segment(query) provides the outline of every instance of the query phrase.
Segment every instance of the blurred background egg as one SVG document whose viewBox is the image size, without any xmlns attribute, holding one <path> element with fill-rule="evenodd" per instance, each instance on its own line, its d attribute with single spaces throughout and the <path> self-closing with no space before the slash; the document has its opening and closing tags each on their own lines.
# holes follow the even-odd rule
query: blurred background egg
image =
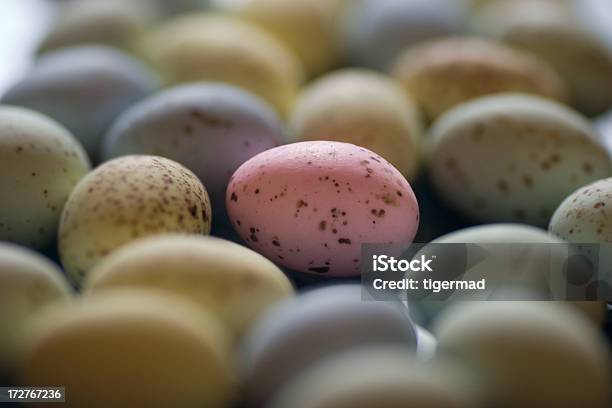
<svg viewBox="0 0 612 408">
<path fill-rule="evenodd" d="M 461 0 L 353 0 L 346 2 L 346 10 L 344 14 L 340 30 L 345 58 L 350 62 L 357 65 L 381 69 L 387 68 L 389 64 L 406 48 L 430 39 L 464 32 L 467 13 L 465 1 Z"/>
<path fill-rule="evenodd" d="M 192 13 L 168 20 L 151 32 L 143 41 L 143 53 L 161 72 L 167 84 L 173 84 L 194 81 L 219 81 L 239 86 L 256 94 L 273 106 L 282 114 L 286 114 L 297 92 L 302 80 L 303 68 L 298 58 L 292 51 L 270 34 L 257 26 L 237 18 L 216 14 L 204 14 Z"/>
<path fill-rule="evenodd" d="M 98 1 L 94 0 L 72 0 L 62 3 L 57 11 L 58 18 L 40 45 L 39 52 L 43 52 L 63 47 L 84 44 L 90 45 L 95 44 L 112 46 L 130 51 L 135 50 L 139 40 L 147 28 L 156 18 L 157 11 L 151 1 L 143 0 L 133 0 L 129 1 L 113 0 Z"/>
<path fill-rule="evenodd" d="M 59 220 L 63 206 L 72 190 L 79 181 L 90 170 L 90 163 L 83 149 L 71 133 L 56 122 L 38 113 L 25 109 L 0 105 L 0 240 L 9 241 L 39 249 L 47 249 L 55 242 Z"/>
<path fill-rule="evenodd" d="M 150 69 L 137 60 L 113 48 L 102 46 L 74 46 L 47 53 L 38 60 L 32 70 L 3 96 L 2 103 L 21 106 L 44 113 L 67 127 L 83 145 L 93 160 L 97 160 L 99 145 L 102 137 L 112 122 L 123 110 L 152 92 L 157 88 L 157 79 Z"/>
<path fill-rule="evenodd" d="M 566 196 L 580 186 L 612 174 L 612 164 L 608 153 L 600 142 L 591 124 L 579 114 L 555 102 L 526 95 L 510 95 L 506 94 L 481 98 L 458 106 L 439 119 L 431 131 L 428 165 L 432 181 L 440 195 L 455 209 L 471 219 L 488 222 L 513 221 L 545 226 L 554 210 Z"/>
<path fill-rule="evenodd" d="M 474 378 L 456 365 L 444 363 L 433 365 L 418 364 L 411 353 L 402 348 L 386 347 L 365 347 L 333 356 L 316 364 L 302 373 L 281 390 L 275 397 L 269 407 L 276 408 L 290 407 L 295 408 L 368 408 L 372 407 L 401 408 L 410 406 L 426 408 L 446 408 L 477 407 L 482 402 L 478 386 L 474 384 Z"/>
<path fill-rule="evenodd" d="M 337 30 L 337 23 L 346 0 L 211 0 L 212 5 L 220 10 L 233 13 L 239 17 L 260 25 L 292 49 L 301 60 L 305 67 L 307 74 L 314 76 L 335 67 L 340 61 Z"/>
<path fill-rule="evenodd" d="M 240 335 L 249 327 L 251 323 L 269 307 L 293 294 L 292 286 L 281 270 L 262 256 L 240 245 L 216 238 L 169 234 L 146 238 L 134 242 L 119 249 L 98 265 L 91 273 L 85 283 L 85 292 L 94 294 L 114 288 L 131 287 L 149 287 L 163 289 L 188 298 L 201 305 L 221 319 L 235 335 Z"/>
<path fill-rule="evenodd" d="M 72 295 L 72 291 L 60 269 L 50 261 L 37 253 L 18 246 L 0 242 L 0 378 L 14 374 L 13 370 L 16 368 L 18 346 L 21 342 L 22 330 L 30 319 L 44 308 L 56 303 L 69 301 Z"/>
<path fill-rule="evenodd" d="M 557 72 L 543 60 L 529 53 L 518 50 L 493 41 L 475 37 L 459 36 L 433 40 L 408 49 L 399 55 L 392 66 L 392 74 L 416 100 L 428 118 L 432 121 L 451 108 L 465 101 L 487 95 L 509 92 L 517 92 L 538 95 L 563 102 L 567 100 L 567 90 L 565 84 Z"/>
<path fill-rule="evenodd" d="M 531 52 L 545 60 L 559 72 L 569 86 L 570 100 L 578 110 L 589 116 L 593 116 L 603 113 L 612 107 L 612 50 L 591 31 L 589 23 L 584 24 L 568 4 L 572 2 L 545 0 L 496 0 L 486 5 L 478 13 L 473 24 L 477 32 L 499 39 L 518 48 Z M 585 1 L 573 1 L 580 3 Z"/>
<path fill-rule="evenodd" d="M 417 232 L 419 212 L 418 204 L 410 185 L 397 169 L 375 153 L 348 143 L 321 141 L 296 143 L 275 148 L 259 154 L 242 165 L 233 175 L 227 190 L 227 208 L 233 226 L 249 246 L 275 262 L 300 272 L 338 277 L 359 276 L 359 262 L 362 242 L 410 243 Z"/>
<path fill-rule="evenodd" d="M 59 250 L 63 266 L 74 281 L 79 283 L 89 270 L 112 251 L 122 245 L 141 237 L 169 232 L 197 234 L 209 234 L 211 225 L 211 208 L 207 192 L 194 174 L 176 162 L 156 156 L 125 156 L 105 163 L 86 176 L 76 187 L 65 206 L 61 220 L 59 234 Z"/>
<path fill-rule="evenodd" d="M 248 402 L 256 406 L 268 400 L 278 388 L 307 367 L 336 353 L 365 345 L 397 346 L 408 352 L 414 353 L 417 340 L 415 329 L 402 305 L 383 302 L 363 302 L 360 285 L 339 285 L 309 291 L 293 300 L 278 305 L 258 320 L 244 342 L 241 363 L 243 379 Z"/>
<path fill-rule="evenodd" d="M 329 73 L 313 82 L 304 89 L 297 100 L 290 119 L 291 126 L 296 138 L 301 141 L 314 140 L 332 140 L 351 143 L 371 150 L 382 156 L 398 169 L 409 180 L 413 180 L 416 175 L 420 159 L 420 143 L 422 126 L 419 113 L 411 97 L 404 92 L 400 84 L 385 76 L 374 71 L 354 69 L 347 69 Z"/>
<path fill-rule="evenodd" d="M 466 302 L 450 310 L 438 321 L 434 330 L 439 340 L 439 352 L 469 362 L 470 366 L 479 373 L 483 382 L 488 383 L 490 388 L 489 405 L 508 407 L 559 406 L 606 407 L 610 405 L 610 362 L 608 349 L 600 333 L 582 317 L 560 303 L 538 302 Z"/>
<path fill-rule="evenodd" d="M 128 290 L 121 290 L 83 300 L 74 306 L 48 309 L 30 324 L 28 337 L 24 344 L 21 371 L 22 383 L 33 386 L 44 384 L 62 384 L 70 395 L 65 398 L 72 407 L 83 407 L 229 407 L 235 391 L 235 380 L 229 356 L 229 336 L 220 322 L 212 316 L 189 302 L 166 293 Z"/>
<path fill-rule="evenodd" d="M 183 85 L 163 91 L 137 104 L 123 113 L 114 124 L 104 140 L 103 155 L 106 159 L 128 154 L 153 154 L 173 159 L 191 169 L 201 180 L 210 194 L 215 212 L 221 212 L 224 208 L 225 193 L 229 179 L 236 169 L 244 162 L 262 151 L 278 146 L 287 140 L 284 127 L 275 112 L 256 96 L 230 85 L 209 83 Z"/>
</svg>

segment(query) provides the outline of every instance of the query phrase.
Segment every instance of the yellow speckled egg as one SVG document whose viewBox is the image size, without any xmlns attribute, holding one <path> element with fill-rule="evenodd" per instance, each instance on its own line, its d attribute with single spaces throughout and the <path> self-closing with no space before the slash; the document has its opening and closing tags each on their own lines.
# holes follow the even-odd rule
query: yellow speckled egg
<svg viewBox="0 0 612 408">
<path fill-rule="evenodd" d="M 433 183 L 443 198 L 457 210 L 472 219 L 491 222 L 502 221 L 516 221 L 543 226 L 547 225 L 554 210 L 566 196 L 581 186 L 612 174 L 612 165 L 608 154 L 588 121 L 579 114 L 555 102 L 534 96 L 505 94 L 485 97 L 463 104 L 448 112 L 435 123 L 431 134 L 429 150 L 429 167 Z"/>
<path fill-rule="evenodd" d="M 612 107 L 612 50 L 592 31 L 596 22 L 592 20 L 587 22 L 581 21 L 568 4 L 579 6 L 589 1 L 557 1 L 531 0 L 507 1 L 493 1 L 480 10 L 473 22 L 475 31 L 498 39 L 518 48 L 531 52 L 546 61 L 559 72 L 568 85 L 572 102 L 575 107 L 586 115 L 593 116 L 603 113 Z"/>
<path fill-rule="evenodd" d="M 385 76 L 369 70 L 347 69 L 326 75 L 307 87 L 298 99 L 291 116 L 291 125 L 298 139 L 305 141 L 316 140 L 331 140 L 352 143 L 378 153 L 392 164 L 408 179 L 412 180 L 417 172 L 419 160 L 419 149 L 422 125 L 414 102 L 403 90 L 400 84 Z"/>
<path fill-rule="evenodd" d="M 56 236 L 58 223 L 62 209 L 70 193 L 78 182 L 90 169 L 89 160 L 80 144 L 67 130 L 51 119 L 36 112 L 24 109 L 0 105 L 0 239 L 38 248 L 44 248 L 52 244 Z"/>
<path fill-rule="evenodd" d="M 119 287 L 150 287 L 164 289 L 187 297 L 200 304 L 221 318 L 235 334 L 240 334 L 264 311 L 270 306 L 292 295 L 293 291 L 291 284 L 279 268 L 262 256 L 243 246 L 217 238 L 189 236 L 172 234 L 141 239 L 118 250 L 98 265 L 90 274 L 85 284 L 86 290 L 93 293 Z"/>
<path fill-rule="evenodd" d="M 29 319 L 43 308 L 54 303 L 69 300 L 72 292 L 67 282 L 58 267 L 42 256 L 24 248 L 14 245 L 0 242 L 0 377 L 14 368 L 17 345 L 20 341 L 20 334 L 22 327 Z"/>
<path fill-rule="evenodd" d="M 339 59 L 336 22 L 339 12 L 342 8 L 343 0 L 251 0 L 238 2 L 231 0 L 213 0 L 213 4 L 224 10 L 236 13 L 237 15 L 260 25 L 266 29 L 291 48 L 300 58 L 304 64 L 309 74 L 314 75 L 326 71 L 338 63 Z"/>
<path fill-rule="evenodd" d="M 467 362 L 481 377 L 490 389 L 490 402 L 485 406 L 520 407 L 610 407 L 610 365 L 609 354 L 605 340 L 595 327 L 564 304 L 545 302 L 510 302 L 466 302 L 450 310 L 438 321 L 434 330 L 438 337 L 439 353 L 453 356 Z"/>
<path fill-rule="evenodd" d="M 66 407 L 115 408 L 154 407 L 227 407 L 234 394 L 234 380 L 229 355 L 229 336 L 219 321 L 190 302 L 159 291 L 119 290 L 87 299 L 71 307 L 55 308 L 46 311 L 30 324 L 28 338 L 23 347 L 22 384 L 33 386 L 56 386 L 60 384 L 66 388 Z"/>
<path fill-rule="evenodd" d="M 302 80 L 302 66 L 293 52 L 268 33 L 254 25 L 236 18 L 214 14 L 204 14 L 192 13 L 168 21 L 152 32 L 144 41 L 144 53 L 162 72 L 167 82 L 172 84 L 199 80 L 226 82 L 246 89 L 259 96 L 282 113 L 286 113 L 293 100 Z"/>
<path fill-rule="evenodd" d="M 434 119 L 447 110 L 462 102 L 481 96 L 505 92 L 518 92 L 538 95 L 564 102 L 568 99 L 565 84 L 557 72 L 543 60 L 528 53 L 508 47 L 500 43 L 473 37 L 449 37 L 430 41 L 408 49 L 398 57 L 392 70 L 394 75 L 414 97 L 429 119 Z"/>
<path fill-rule="evenodd" d="M 59 249 L 62 262 L 68 274 L 78 283 L 99 260 L 118 247 L 140 237 L 169 232 L 209 234 L 211 226 L 211 209 L 208 195 L 204 187 L 193 173 L 176 162 L 156 156 L 125 156 L 102 164 L 79 183 L 67 202 L 61 219 L 59 235 Z"/>
</svg>

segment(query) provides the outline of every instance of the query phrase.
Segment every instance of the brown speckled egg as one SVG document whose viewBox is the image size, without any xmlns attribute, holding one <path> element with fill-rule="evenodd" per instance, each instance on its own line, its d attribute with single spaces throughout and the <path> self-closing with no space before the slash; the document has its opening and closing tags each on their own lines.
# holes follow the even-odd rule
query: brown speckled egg
<svg viewBox="0 0 612 408">
<path fill-rule="evenodd" d="M 612 242 L 612 178 L 607 178 L 582 187 L 567 197 L 556 210 L 550 221 L 549 230 L 554 234 L 569 242 L 600 243 L 607 243 Z"/>
<path fill-rule="evenodd" d="M 429 118 L 434 119 L 447 110 L 460 103 L 481 96 L 505 92 L 518 92 L 538 95 L 564 102 L 567 98 L 567 92 L 563 80 L 547 63 L 532 55 L 489 40 L 471 37 L 452 37 L 431 41 L 407 50 L 398 57 L 393 69 L 393 74 L 415 98 Z"/>
<path fill-rule="evenodd" d="M 296 143 L 275 148 L 259 154 L 245 163 L 234 173 L 227 190 L 227 208 L 232 224 L 249 246 L 281 265 L 303 272 L 331 276 L 351 276 L 359 274 L 361 243 L 410 243 L 418 229 L 419 217 L 418 205 L 410 185 L 398 170 L 380 156 L 368 150 L 348 143 L 321 141 Z"/>
<path fill-rule="evenodd" d="M 588 121 L 577 113 L 557 103 L 541 98 L 524 95 L 504 94 L 486 97 L 465 103 L 451 110 L 436 122 L 431 134 L 429 150 L 429 167 L 434 185 L 443 198 L 458 211 L 475 220 L 492 222 L 503 221 L 516 221 L 543 226 L 547 225 L 554 210 L 565 197 L 579 187 L 612 174 L 612 165 L 608 154 Z"/>
<path fill-rule="evenodd" d="M 388 160 L 411 181 L 416 175 L 420 157 L 421 121 L 413 99 L 406 94 L 399 83 L 386 76 L 373 71 L 356 69 L 345 69 L 323 76 L 305 89 L 298 99 L 291 116 L 291 125 L 298 139 L 303 140 L 332 140 L 352 143 L 376 152 Z"/>
<path fill-rule="evenodd" d="M 56 237 L 58 224 L 63 206 L 72 190 L 90 169 L 89 159 L 83 149 L 74 136 L 56 122 L 38 113 L 25 109 L 0 105 L 0 240 L 8 241 L 36 248 L 45 248 L 51 245 Z"/>
<path fill-rule="evenodd" d="M 279 268 L 262 256 L 243 246 L 217 238 L 174 234 L 167 234 L 140 239 L 123 247 L 104 260 L 91 272 L 84 286 L 91 294 L 120 287 L 147 287 L 158 288 L 187 297 L 218 316 L 236 335 L 241 335 L 259 315 L 272 305 L 293 295 L 293 290 L 290 282 Z"/>
<path fill-rule="evenodd" d="M 169 232 L 209 234 L 211 225 L 211 209 L 208 195 L 204 187 L 193 173 L 174 161 L 154 156 L 125 156 L 105 163 L 93 171 L 78 184 L 67 202 L 62 215 L 59 234 L 59 249 L 63 265 L 70 276 L 77 282 L 100 260 L 116 248 L 139 237 Z"/>
</svg>

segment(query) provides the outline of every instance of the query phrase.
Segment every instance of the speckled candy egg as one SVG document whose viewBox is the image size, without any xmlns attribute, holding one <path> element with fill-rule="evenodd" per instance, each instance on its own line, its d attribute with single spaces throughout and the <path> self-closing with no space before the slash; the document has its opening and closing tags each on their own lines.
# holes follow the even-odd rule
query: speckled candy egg
<svg viewBox="0 0 612 408">
<path fill-rule="evenodd" d="M 21 342 L 21 330 L 30 318 L 44 308 L 57 302 L 68 301 L 71 295 L 71 290 L 65 278 L 59 268 L 45 258 L 33 252 L 17 246 L 0 242 L 0 379 L 15 367 L 18 344 Z"/>
<path fill-rule="evenodd" d="M 477 15 L 473 24 L 478 32 L 497 38 L 515 47 L 529 51 L 546 61 L 559 72 L 569 86 L 571 101 L 575 107 L 586 115 L 593 116 L 603 113 L 612 107 L 612 51 L 607 44 L 600 40 L 593 31 L 597 21 L 581 21 L 568 4 L 580 7 L 589 2 L 580 0 L 566 1 L 518 0 L 520 1 L 495 1 L 484 7 Z"/>
<path fill-rule="evenodd" d="M 215 211 L 224 208 L 225 191 L 230 177 L 242 163 L 261 152 L 284 143 L 286 139 L 283 125 L 273 110 L 257 97 L 236 87 L 220 84 L 193 84 L 178 87 L 162 92 L 137 104 L 120 116 L 105 138 L 103 149 L 104 157 L 109 158 L 129 154 L 155 154 L 175 160 L 194 171 L 206 187 L 214 203 Z"/>
<path fill-rule="evenodd" d="M 549 228 L 552 233 L 570 242 L 603 243 L 612 242 L 612 225 L 610 221 L 612 216 L 612 178 L 607 178 L 582 187 L 568 196 L 556 210 L 551 219 Z"/>
<path fill-rule="evenodd" d="M 355 284 L 332 286 L 310 291 L 275 307 L 258 320 L 244 342 L 241 363 L 247 400 L 255 406 L 261 406 L 285 383 L 309 366 L 336 353 L 358 347 L 377 345 L 386 346 L 398 346 L 409 352 L 414 350 L 417 340 L 415 328 L 400 305 L 395 303 L 368 301 L 362 301 L 361 286 Z"/>
<path fill-rule="evenodd" d="M 464 408 L 480 406 L 482 399 L 479 393 L 484 387 L 475 383 L 475 377 L 458 365 L 445 362 L 424 365 L 415 361 L 413 353 L 401 348 L 385 347 L 366 347 L 337 354 L 318 363 L 303 372 L 294 380 L 289 382 L 273 399 L 270 408 L 369 408 L 374 407 L 397 408 L 413 407 L 426 408 Z"/>
<path fill-rule="evenodd" d="M 403 90 L 400 84 L 385 76 L 369 70 L 346 69 L 323 76 L 305 89 L 296 102 L 291 117 L 291 125 L 298 140 L 333 140 L 352 143 L 376 152 L 385 158 L 410 180 L 415 177 L 420 159 L 421 120 L 413 100 Z"/>
<path fill-rule="evenodd" d="M 517 92 L 538 95 L 564 102 L 568 99 L 565 84 L 557 72 L 543 60 L 528 53 L 488 40 L 472 37 L 449 37 L 435 40 L 410 48 L 399 55 L 392 70 L 395 78 L 399 80 L 416 100 L 429 119 L 435 119 L 445 111 L 462 102 L 485 95 L 507 92 Z"/>
<path fill-rule="evenodd" d="M 467 11 L 462 1 L 456 0 L 353 0 L 346 3 L 346 10 L 341 22 L 342 42 L 345 56 L 351 61 L 357 64 L 379 69 L 386 68 L 391 61 L 406 48 L 427 40 L 448 35 L 461 33 L 464 29 Z"/>
<path fill-rule="evenodd" d="M 261 97 L 282 113 L 286 113 L 300 85 L 303 73 L 300 62 L 293 52 L 275 38 L 258 27 L 240 19 L 214 14 L 191 13 L 168 21 L 149 34 L 144 42 L 144 52 L 163 74 L 167 83 L 172 84 L 202 80 L 226 82 L 246 89 Z"/>
<path fill-rule="evenodd" d="M 232 12 L 263 27 L 291 48 L 301 59 L 310 75 L 316 75 L 329 69 L 338 63 L 339 57 L 336 22 L 344 0 L 252 0 L 246 1 L 224 0 L 210 0 L 215 5 L 222 10 Z"/>
<path fill-rule="evenodd" d="M 237 335 L 241 335 L 256 318 L 270 306 L 292 295 L 293 291 L 291 284 L 279 268 L 262 256 L 240 245 L 216 238 L 179 235 L 172 234 L 146 238 L 134 242 L 119 249 L 97 266 L 90 274 L 84 288 L 89 292 L 94 293 L 119 287 L 148 287 L 164 289 L 191 299 L 216 315 Z"/>
<path fill-rule="evenodd" d="M 579 187 L 612 174 L 612 166 L 609 155 L 599 141 L 589 122 L 579 114 L 559 104 L 544 99 L 522 95 L 501 95 L 486 97 L 463 104 L 450 111 L 436 122 L 431 133 L 430 158 L 429 166 L 433 183 L 444 199 L 461 213 L 476 220 L 485 221 L 516 221 L 545 226 L 554 210 L 565 197 Z"/>
<path fill-rule="evenodd" d="M 105 163 L 89 174 L 77 185 L 66 204 L 61 219 L 59 235 L 59 249 L 63 265 L 70 276 L 78 283 L 99 260 L 118 247 L 140 237 L 169 232 L 209 234 L 211 225 L 211 210 L 207 192 L 194 174 L 176 162 L 156 156 L 126 156 Z"/>
<path fill-rule="evenodd" d="M 302 272 L 335 276 L 353 276 L 359 274 L 359 261 L 362 243 L 410 243 L 418 227 L 419 214 L 417 201 L 408 182 L 392 165 L 375 153 L 348 143 L 319 141 L 297 143 L 275 148 L 259 154 L 242 165 L 233 175 L 227 190 L 227 208 L 232 223 L 237 231 L 250 246 L 270 259 L 285 266 Z"/>
<path fill-rule="evenodd" d="M 100 140 L 112 122 L 123 110 L 155 90 L 157 86 L 157 80 L 150 69 L 137 60 L 111 47 L 99 46 L 74 46 L 47 53 L 37 61 L 32 71 L 8 91 L 1 101 L 5 103 L 26 107 L 43 113 L 55 119 L 68 128 L 83 145 L 93 159 L 97 158 Z"/>
<path fill-rule="evenodd" d="M 31 323 L 27 339 L 24 343 L 20 384 L 34 386 L 60 384 L 67 389 L 66 401 L 70 406 L 98 408 L 109 407 L 228 407 L 234 392 L 234 380 L 229 353 L 229 336 L 220 322 L 213 316 L 183 299 L 158 291 L 121 290 L 83 300 L 72 307 L 53 308 L 42 313 Z"/>
<path fill-rule="evenodd" d="M 610 363 L 607 343 L 597 329 L 564 305 L 547 302 L 511 302 L 466 302 L 449 311 L 433 328 L 439 339 L 439 353 L 451 355 L 463 361 L 467 361 L 490 389 L 490 400 L 485 406 L 498 405 L 503 401 L 503 406 L 520 407 L 552 406 L 559 407 L 610 407 Z"/>
<path fill-rule="evenodd" d="M 73 188 L 90 169 L 89 161 L 82 147 L 67 130 L 54 121 L 40 114 L 28 110 L 0 105 L 0 239 L 38 248 L 45 248 L 55 240 L 58 223 L 63 206 Z"/>
</svg>

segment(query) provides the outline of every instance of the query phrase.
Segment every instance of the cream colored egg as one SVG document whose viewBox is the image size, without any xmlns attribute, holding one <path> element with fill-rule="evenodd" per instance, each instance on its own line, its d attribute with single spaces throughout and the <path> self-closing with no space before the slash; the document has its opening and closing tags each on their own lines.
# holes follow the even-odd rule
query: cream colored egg
<svg viewBox="0 0 612 408">
<path fill-rule="evenodd" d="M 421 364 L 415 361 L 412 353 L 404 349 L 396 347 L 368 347 L 341 352 L 317 363 L 284 386 L 270 404 L 270 408 L 367 408 L 374 407 L 397 408 L 411 407 L 428 408 L 454 408 L 479 406 L 481 398 L 478 391 L 480 387 L 474 383 L 473 377 L 465 370 L 456 365 L 447 363 Z"/>
<path fill-rule="evenodd" d="M 250 0 L 237 2 L 230 0 L 213 0 L 222 10 L 226 10 L 255 23 L 263 27 L 292 49 L 301 59 L 310 75 L 316 75 L 332 68 L 339 62 L 339 55 L 336 23 L 344 0 Z"/>
<path fill-rule="evenodd" d="M 240 245 L 216 238 L 176 235 L 164 235 L 139 240 L 118 250 L 98 265 L 91 273 L 84 287 L 89 292 L 94 293 L 119 287 L 150 287 L 163 289 L 189 298 L 218 316 L 237 335 L 242 334 L 259 315 L 272 305 L 293 295 L 292 285 L 279 268 L 262 256 Z"/>
<path fill-rule="evenodd" d="M 209 197 L 204 187 L 193 173 L 174 161 L 154 156 L 125 156 L 102 164 L 79 183 L 69 198 L 62 215 L 59 234 L 59 249 L 63 265 L 71 278 L 78 282 L 104 257 L 120 246 L 141 237 L 170 232 L 198 234 L 209 234 L 211 225 L 211 211 Z"/>
<path fill-rule="evenodd" d="M 79 181 L 90 170 L 90 163 L 82 147 L 70 133 L 56 122 L 36 112 L 24 109 L 0 105 L 0 239 L 37 248 L 46 248 L 54 242 L 61 211 L 71 191 Z"/>
<path fill-rule="evenodd" d="M 246 89 L 259 96 L 283 114 L 287 112 L 299 88 L 302 77 L 302 67 L 298 59 L 290 50 L 271 35 L 254 25 L 235 18 L 213 14 L 202 14 L 194 13 L 175 18 L 163 24 L 148 35 L 144 42 L 144 52 L 155 66 L 160 69 L 167 82 L 171 84 L 202 80 L 226 82 Z"/>
<path fill-rule="evenodd" d="M 450 205 L 461 213 L 475 220 L 492 222 L 501 221 L 516 221 L 543 226 L 547 225 L 553 211 L 565 197 L 580 186 L 612 174 L 612 165 L 608 154 L 588 121 L 577 113 L 555 102 L 525 95 L 510 95 L 506 94 L 481 98 L 461 105 L 450 111 L 436 122 L 431 133 L 431 144 L 429 148 L 429 167 L 433 183 L 440 194 Z"/>
<path fill-rule="evenodd" d="M 15 364 L 16 351 L 21 340 L 21 330 L 28 320 L 42 309 L 57 302 L 68 301 L 72 292 L 60 269 L 48 260 L 34 252 L 18 246 L 0 242 L 0 377 L 13 369 Z"/>
<path fill-rule="evenodd" d="M 142 0 L 133 0 L 129 1 L 111 0 L 100 1 L 92 0 L 79 0 L 62 3 L 58 12 L 58 19 L 39 47 L 42 52 L 71 45 L 84 44 L 103 44 L 129 50 L 134 50 L 139 38 L 144 32 L 146 28 L 156 17 L 158 12 L 150 2 Z"/>
<path fill-rule="evenodd" d="M 612 242 L 612 223 L 610 222 L 612 214 L 612 178 L 606 178 L 580 188 L 567 197 L 556 210 L 550 222 L 549 228 L 552 233 L 570 242 L 603 243 Z"/>
<path fill-rule="evenodd" d="M 511 302 L 466 302 L 452 309 L 438 321 L 434 330 L 438 337 L 439 352 L 452 355 L 469 363 L 490 385 L 491 399 L 488 405 L 515 407 L 555 406 L 560 407 L 610 407 L 610 365 L 609 354 L 605 340 L 595 327 L 563 305 L 546 302 Z"/>
<path fill-rule="evenodd" d="M 500 43 L 474 37 L 449 37 L 430 41 L 406 50 L 397 59 L 392 70 L 394 77 L 399 80 L 416 100 L 429 119 L 434 119 L 449 109 L 462 102 L 485 95 L 507 92 L 518 92 L 538 95 L 564 102 L 568 99 L 564 82 L 556 71 L 544 61 L 528 53 L 508 47 Z"/>
<path fill-rule="evenodd" d="M 583 23 L 567 4 L 573 2 L 532 0 L 509 1 L 503 0 L 494 2 L 484 7 L 477 15 L 474 22 L 475 30 L 503 41 L 513 46 L 530 52 L 548 62 L 563 78 L 569 86 L 571 101 L 575 107 L 586 115 L 593 116 L 603 113 L 612 107 L 612 51 L 592 31 L 592 22 Z"/>
<path fill-rule="evenodd" d="M 410 181 L 416 176 L 419 162 L 419 150 L 422 128 L 420 117 L 412 98 L 405 94 L 400 84 L 385 76 L 369 70 L 347 69 L 325 75 L 304 89 L 297 101 L 291 116 L 290 123 L 297 138 L 302 141 L 321 140 L 331 140 L 351 143 L 374 151 L 389 161 Z"/>
<path fill-rule="evenodd" d="M 21 383 L 29 386 L 60 385 L 65 386 L 67 407 L 189 407 L 228 407 L 234 392 L 234 381 L 229 354 L 229 336 L 219 321 L 190 302 L 162 292 L 122 290 L 86 299 L 72 307 L 55 308 L 42 313 L 30 326 L 28 339 L 24 346 Z"/>
</svg>

